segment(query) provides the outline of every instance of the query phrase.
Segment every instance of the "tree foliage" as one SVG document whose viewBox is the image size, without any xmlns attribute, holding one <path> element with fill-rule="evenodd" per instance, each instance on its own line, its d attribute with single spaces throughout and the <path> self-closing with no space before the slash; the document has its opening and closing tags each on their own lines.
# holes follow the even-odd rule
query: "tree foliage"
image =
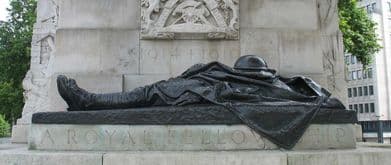
<svg viewBox="0 0 391 165">
<path fill-rule="evenodd" d="M 0 115 L 0 138 L 5 137 L 11 136 L 10 135 L 10 124 L 4 119 L 3 115 Z"/>
<path fill-rule="evenodd" d="M 3 114 L 9 122 L 15 122 L 16 119 L 20 117 L 23 106 L 23 94 L 22 81 L 29 67 L 31 42 L 33 27 L 36 17 L 36 0 L 10 0 L 10 8 L 8 9 L 9 15 L 8 20 L 0 23 L 0 114 Z"/>
<path fill-rule="evenodd" d="M 375 23 L 368 17 L 367 12 L 362 8 L 358 8 L 356 0 L 339 0 L 339 5 L 338 3 L 339 10 L 340 24 L 340 28 L 343 34 L 344 39 L 343 39 L 345 50 L 355 56 L 365 66 L 371 63 L 374 55 L 377 52 L 381 49 L 381 46 L 379 45 L 377 36 L 375 30 L 376 23 Z"/>
</svg>

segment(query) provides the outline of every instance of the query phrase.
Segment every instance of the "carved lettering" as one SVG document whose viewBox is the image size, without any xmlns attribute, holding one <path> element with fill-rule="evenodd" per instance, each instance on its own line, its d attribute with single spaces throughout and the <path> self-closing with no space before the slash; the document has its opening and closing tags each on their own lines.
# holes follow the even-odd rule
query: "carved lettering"
<svg viewBox="0 0 391 165">
<path fill-rule="evenodd" d="M 144 133 L 143 136 L 144 134 L 143 138 L 144 144 L 150 144 L 148 145 L 152 144 L 152 134 L 149 132 L 145 130 L 144 129 Z"/>
<path fill-rule="evenodd" d="M 175 141 L 175 136 L 176 130 L 168 130 L 168 136 L 167 141 L 168 139 L 168 144 L 173 144 Z"/>
<path fill-rule="evenodd" d="M 41 145 L 42 143 L 43 145 L 47 138 L 53 145 L 55 142 L 52 137 L 48 129 L 47 129 L 44 133 L 43 137 L 41 141 Z"/>
<path fill-rule="evenodd" d="M 129 131 L 128 130 L 122 141 L 123 146 L 125 144 L 130 144 L 135 145 L 136 144 L 134 138 L 132 136 L 131 132 Z"/>
<path fill-rule="evenodd" d="M 337 128 L 336 134 L 336 138 L 337 142 L 341 142 L 341 140 L 344 136 L 345 138 L 346 133 L 344 129 L 342 128 Z"/>
<path fill-rule="evenodd" d="M 76 137 L 76 131 L 73 129 L 68 129 L 67 132 L 68 137 L 67 135 L 68 138 L 67 139 L 67 144 L 77 144 Z"/>
<path fill-rule="evenodd" d="M 111 133 L 107 130 L 105 130 L 106 135 L 108 136 L 108 140 L 109 144 L 112 144 L 112 138 L 113 136 L 116 132 L 116 130 L 115 130 L 112 132 Z"/>
<path fill-rule="evenodd" d="M 90 144 L 96 144 L 99 138 L 99 137 L 98 133 L 94 130 L 90 130 L 86 132 L 85 137 L 87 143 Z"/>
<path fill-rule="evenodd" d="M 207 130 L 203 130 L 201 131 L 202 137 L 201 143 L 204 144 L 211 144 L 211 136 L 210 138 L 211 135 L 210 134 Z"/>
<path fill-rule="evenodd" d="M 262 147 L 264 149 L 268 148 L 266 146 L 266 144 L 263 139 L 262 136 L 257 133 L 253 130 L 251 130 L 251 133 L 253 136 L 258 145 Z"/>
<path fill-rule="evenodd" d="M 217 144 L 226 144 L 226 142 L 224 140 L 224 131 L 218 130 L 217 133 Z"/>
<path fill-rule="evenodd" d="M 244 132 L 239 130 L 236 130 L 232 132 L 231 137 L 232 141 L 236 144 L 241 144 L 245 143 L 246 139 L 246 136 Z"/>
<path fill-rule="evenodd" d="M 185 129 L 183 133 L 183 143 L 186 144 L 193 144 L 193 137 L 192 132 L 186 129 Z"/>
</svg>

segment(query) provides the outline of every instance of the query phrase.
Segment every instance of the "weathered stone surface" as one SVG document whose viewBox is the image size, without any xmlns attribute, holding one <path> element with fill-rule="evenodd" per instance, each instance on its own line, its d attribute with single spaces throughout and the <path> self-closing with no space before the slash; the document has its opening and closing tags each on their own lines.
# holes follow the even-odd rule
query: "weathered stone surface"
<svg viewBox="0 0 391 165">
<path fill-rule="evenodd" d="M 56 40 L 57 49 L 56 50 L 56 57 L 53 61 L 53 73 L 96 73 L 119 74 L 125 74 L 138 73 L 139 65 L 138 61 L 139 57 L 138 48 L 139 50 L 138 35 L 139 37 L 138 31 L 130 30 L 112 30 L 108 29 L 104 30 L 78 29 L 73 29 L 69 30 L 58 30 Z"/>
<path fill-rule="evenodd" d="M 355 124 L 356 141 L 358 142 L 362 142 L 363 140 L 363 134 L 361 125 L 357 124 Z"/>
<path fill-rule="evenodd" d="M 255 55 L 259 55 L 267 61 L 270 68 L 280 69 L 280 54 L 279 49 L 280 39 L 277 31 L 271 30 L 260 29 L 246 28 L 242 28 L 241 31 L 241 36 L 240 40 L 241 44 L 240 48 L 241 50 L 240 54 L 242 55 L 251 54 Z"/>
<path fill-rule="evenodd" d="M 238 151 L 236 152 L 174 152 L 176 153 L 146 152 L 145 153 L 139 152 L 137 153 L 105 154 L 103 160 L 103 164 L 130 165 L 154 165 L 158 164 L 163 165 L 203 165 L 207 164 L 212 165 L 274 165 L 287 165 L 287 158 L 285 153 L 281 152 L 266 152 Z"/>
<path fill-rule="evenodd" d="M 356 150 L 351 150 L 343 151 L 339 150 L 331 151 L 322 151 L 304 152 L 300 152 L 288 153 L 288 164 L 291 165 L 315 165 L 313 164 L 320 165 L 350 165 L 348 164 L 355 165 L 386 165 L 390 164 L 391 160 L 391 149 L 386 149 L 364 148 L 360 148 Z"/>
<path fill-rule="evenodd" d="M 240 0 L 241 22 L 241 27 L 248 28 L 257 28 L 280 29 L 310 30 L 314 30 L 318 29 L 318 16 L 316 0 L 291 0 L 287 1 L 277 0 Z"/>
<path fill-rule="evenodd" d="M 102 153 L 79 153 L 61 152 L 63 153 L 57 152 L 34 152 L 28 151 L 24 149 L 12 149 L 4 150 L 0 151 L 0 164 L 3 165 L 61 165 L 102 165 Z"/>
<path fill-rule="evenodd" d="M 11 139 L 12 143 L 27 143 L 27 139 L 28 133 L 30 126 L 30 124 L 17 124 L 12 127 L 12 137 Z"/>
<path fill-rule="evenodd" d="M 299 32 L 292 31 L 288 32 L 282 32 L 279 34 L 280 42 L 279 48 L 280 52 L 280 65 L 279 72 L 284 75 L 285 74 L 304 74 L 302 73 L 309 74 L 324 73 L 323 62 L 323 58 L 320 45 L 320 35 L 314 32 Z M 303 61 L 305 58 L 305 62 Z"/>
<path fill-rule="evenodd" d="M 86 152 L 64 151 L 27 151 L 25 146 L 4 144 L 0 144 L 0 164 L 27 165 L 44 165 L 48 164 L 71 165 L 75 164 L 98 165 L 184 165 L 203 165 L 207 164 L 220 165 L 252 165 L 256 164 L 263 165 L 317 165 L 354 165 L 388 165 L 391 160 L 391 151 L 389 145 L 360 143 L 358 149 L 344 150 L 301 151 L 211 151 L 199 152 L 185 151 L 175 152 L 147 151 L 141 152 L 137 151 L 133 152 Z"/>
<path fill-rule="evenodd" d="M 129 29 L 137 29 L 140 27 L 139 22 L 140 24 L 139 18 L 140 12 L 139 8 L 140 4 L 140 0 L 58 0 L 60 5 L 59 10 L 61 14 L 59 18 L 59 29 L 70 29 L 74 28 L 77 29 L 81 28 L 88 29 L 101 29 L 106 28 Z"/>
<path fill-rule="evenodd" d="M 320 27 L 322 35 L 335 35 L 339 33 L 340 32 L 339 27 L 339 23 L 338 4 L 338 0 L 317 0 L 317 2 L 319 17 Z"/>
<path fill-rule="evenodd" d="M 238 57 L 240 57 L 240 50 L 238 41 L 204 41 L 200 40 L 194 41 L 185 40 L 181 41 L 152 41 L 144 40 L 140 42 L 140 74 L 169 74 L 172 76 L 177 76 L 183 72 L 191 66 L 198 63 L 207 63 L 213 61 L 218 61 L 227 65 L 232 66 Z"/>
<path fill-rule="evenodd" d="M 61 125 L 39 124 L 33 124 L 31 129 L 29 141 L 29 148 L 35 150 L 61 150 L 120 151 L 207 151 L 211 150 L 215 151 L 226 150 L 263 150 L 278 149 L 278 147 L 266 139 L 260 136 L 244 125 L 235 125 L 231 126 L 223 125 L 197 125 L 191 126 L 179 125 L 175 126 L 161 125 L 135 125 L 131 126 L 127 125 Z M 349 124 L 339 125 L 312 125 L 304 135 L 302 139 L 293 150 L 312 149 L 345 148 L 355 148 L 355 138 L 353 125 Z"/>
</svg>

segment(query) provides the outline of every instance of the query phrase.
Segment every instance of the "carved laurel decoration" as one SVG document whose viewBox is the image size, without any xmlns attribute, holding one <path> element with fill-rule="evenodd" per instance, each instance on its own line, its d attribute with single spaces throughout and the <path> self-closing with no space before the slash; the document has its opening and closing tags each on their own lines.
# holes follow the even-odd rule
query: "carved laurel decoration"
<svg viewBox="0 0 391 165">
<path fill-rule="evenodd" d="M 141 15 L 141 37 L 144 39 L 239 39 L 239 0 L 141 0 L 141 6 L 142 10 Z"/>
</svg>

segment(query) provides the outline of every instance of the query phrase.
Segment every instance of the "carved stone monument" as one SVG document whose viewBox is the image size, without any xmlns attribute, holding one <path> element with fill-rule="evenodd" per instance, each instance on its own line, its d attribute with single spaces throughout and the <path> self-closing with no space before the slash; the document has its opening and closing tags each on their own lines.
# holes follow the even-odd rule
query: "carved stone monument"
<svg viewBox="0 0 391 165">
<path fill-rule="evenodd" d="M 104 93 L 127 92 L 144 85 L 177 76 L 195 64 L 218 61 L 230 67 L 243 54 L 260 54 L 268 63 L 270 68 L 276 69 L 282 77 L 302 76 L 311 78 L 344 103 L 346 99 L 342 39 L 338 24 L 337 0 L 38 0 L 38 19 L 34 27 L 31 66 L 23 84 L 25 91 L 25 105 L 22 117 L 13 130 L 13 142 L 28 143 L 28 151 L 26 145 L 9 147 L 0 145 L 0 164 L 37 165 L 68 165 L 72 164 L 95 165 L 159 165 L 202 165 L 206 164 L 223 165 L 242 165 L 265 164 L 288 165 L 331 164 L 340 165 L 351 164 L 368 165 L 372 164 L 387 165 L 391 162 L 391 151 L 389 146 L 374 147 L 369 145 L 356 144 L 353 124 L 356 120 L 354 112 L 331 108 L 324 105 L 338 105 L 331 99 L 326 104 L 304 103 L 288 111 L 278 112 L 287 114 L 279 116 L 272 113 L 281 110 L 272 103 L 259 106 L 247 106 L 247 115 L 252 120 L 265 122 L 244 123 L 243 116 L 239 116 L 225 106 L 210 105 L 133 108 L 117 110 L 66 112 L 68 106 L 58 93 L 56 80 L 59 74 L 74 78 L 80 87 L 94 93 Z M 303 133 L 301 137 L 283 138 L 293 143 L 285 147 L 276 143 L 273 133 L 286 134 L 286 123 L 295 119 L 301 120 L 300 116 L 314 117 L 298 129 L 292 129 L 294 137 L 299 132 Z M 281 126 L 270 130 L 269 134 L 260 134 L 252 124 L 261 124 L 258 128 Z M 72 110 L 94 110 L 83 107 L 74 106 Z M 306 116 L 301 112 L 318 112 Z M 250 93 L 249 88 L 239 88 Z M 267 113 L 274 114 L 267 118 Z"/>
<path fill-rule="evenodd" d="M 13 141 L 18 142 L 27 142 L 27 136 L 32 114 L 38 112 L 64 111 L 67 105 L 58 95 L 55 79 L 60 74 L 70 76 L 76 79 L 82 87 L 94 92 L 103 93 L 128 91 L 136 87 L 178 75 L 184 70 L 197 63 L 207 63 L 211 61 L 218 61 L 231 66 L 240 55 L 249 54 L 261 54 L 269 63 L 270 67 L 278 70 L 282 76 L 302 75 L 313 79 L 344 102 L 346 96 L 342 49 L 341 34 L 338 28 L 337 0 L 293 0 L 285 1 L 263 0 L 105 0 L 38 0 L 38 18 L 34 32 L 31 69 L 24 82 L 26 101 L 23 116 L 13 130 Z M 303 63 L 303 58 L 311 62 Z"/>
</svg>

